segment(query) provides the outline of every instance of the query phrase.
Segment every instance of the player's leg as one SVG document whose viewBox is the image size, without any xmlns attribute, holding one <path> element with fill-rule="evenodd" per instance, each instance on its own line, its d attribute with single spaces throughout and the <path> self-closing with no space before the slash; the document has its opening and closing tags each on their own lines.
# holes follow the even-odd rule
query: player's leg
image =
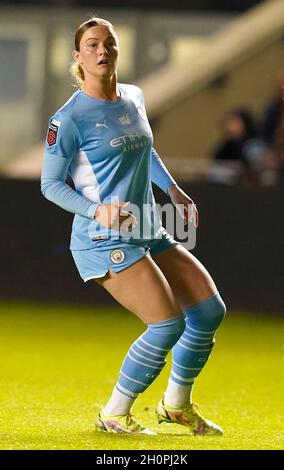
<svg viewBox="0 0 284 470">
<path fill-rule="evenodd" d="M 173 349 L 173 361 L 171 373 L 164 399 L 167 407 L 161 402 L 158 408 L 158 415 L 161 421 L 168 418 L 172 421 L 187 425 L 188 420 L 192 422 L 194 430 L 198 434 L 221 433 L 221 429 L 201 416 L 194 407 L 191 401 L 191 393 L 194 381 L 203 368 L 208 359 L 214 344 L 214 336 L 217 329 L 225 315 L 225 306 L 210 275 L 201 263 L 190 253 L 179 244 L 152 256 L 167 279 L 172 290 L 186 317 L 186 329 Z M 180 413 L 180 409 L 187 409 L 187 413 Z"/>
<path fill-rule="evenodd" d="M 107 404 L 98 419 L 97 424 L 101 429 L 114 432 L 145 433 L 150 432 L 134 421 L 130 414 L 131 408 L 139 393 L 143 393 L 159 374 L 165 364 L 165 358 L 167 354 L 178 340 L 184 330 L 184 318 L 181 314 L 180 308 L 165 277 L 150 256 L 146 256 L 127 268 L 117 273 L 110 271 L 107 276 L 98 282 L 123 306 L 134 313 L 148 325 L 147 329 L 131 346 L 123 362 L 117 383 Z"/>
<path fill-rule="evenodd" d="M 172 318 L 180 313 L 181 309 L 165 276 L 149 254 L 143 257 L 143 258 L 121 271 L 117 272 L 110 270 L 104 278 L 95 279 L 95 281 L 105 288 L 123 307 L 132 312 L 142 320 L 145 324 L 154 323 Z"/>
</svg>

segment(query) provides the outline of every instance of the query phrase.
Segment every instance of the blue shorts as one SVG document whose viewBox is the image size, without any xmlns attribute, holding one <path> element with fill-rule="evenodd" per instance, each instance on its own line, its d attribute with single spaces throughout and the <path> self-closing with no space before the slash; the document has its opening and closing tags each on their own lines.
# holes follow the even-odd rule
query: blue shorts
<svg viewBox="0 0 284 470">
<path fill-rule="evenodd" d="M 167 249 L 172 246 L 179 244 L 165 229 L 161 238 L 147 241 L 140 244 L 132 244 L 119 240 L 112 240 L 97 242 L 97 246 L 93 248 L 84 250 L 72 250 L 71 252 L 76 266 L 82 279 L 86 282 L 91 279 L 104 277 L 109 270 L 116 272 L 122 271 L 144 257 L 148 252 L 153 256 Z"/>
</svg>

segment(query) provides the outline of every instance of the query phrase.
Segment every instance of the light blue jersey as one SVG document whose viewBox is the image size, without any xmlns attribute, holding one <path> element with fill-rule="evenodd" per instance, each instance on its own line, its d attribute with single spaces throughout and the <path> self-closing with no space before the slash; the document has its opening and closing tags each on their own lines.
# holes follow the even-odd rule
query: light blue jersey
<svg viewBox="0 0 284 470">
<path fill-rule="evenodd" d="M 123 238 L 123 233 L 105 227 L 94 219 L 98 205 L 113 202 L 129 201 L 140 209 L 139 225 L 145 227 L 141 237 L 127 237 L 128 243 L 135 243 L 144 239 L 158 238 L 162 232 L 160 217 L 156 209 L 151 180 L 166 192 L 169 186 L 175 183 L 153 148 L 153 138 L 151 129 L 146 115 L 142 91 L 137 87 L 132 85 L 118 84 L 120 98 L 114 102 L 92 98 L 80 90 L 76 91 L 62 108 L 58 110 L 50 120 L 45 149 L 45 155 L 41 180 L 41 189 L 44 196 L 64 209 L 76 214 L 73 221 L 70 250 L 81 250 L 95 248 L 97 240 L 106 240 L 110 238 Z M 68 172 L 71 176 L 76 190 L 65 183 Z"/>
</svg>

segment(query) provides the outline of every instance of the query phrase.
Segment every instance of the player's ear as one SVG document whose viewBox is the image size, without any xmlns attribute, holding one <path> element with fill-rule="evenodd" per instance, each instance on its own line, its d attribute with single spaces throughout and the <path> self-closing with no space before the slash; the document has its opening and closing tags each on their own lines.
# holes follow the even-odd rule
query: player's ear
<svg viewBox="0 0 284 470">
<path fill-rule="evenodd" d="M 75 62 L 80 63 L 81 61 L 81 59 L 80 52 L 76 50 L 73 50 L 72 55 L 73 58 Z"/>
</svg>

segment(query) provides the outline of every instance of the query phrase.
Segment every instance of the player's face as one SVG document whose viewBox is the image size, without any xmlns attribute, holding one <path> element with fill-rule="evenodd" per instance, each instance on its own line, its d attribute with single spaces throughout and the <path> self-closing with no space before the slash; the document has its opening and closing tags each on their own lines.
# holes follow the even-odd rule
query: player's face
<svg viewBox="0 0 284 470">
<path fill-rule="evenodd" d="M 119 52 L 118 39 L 116 33 L 111 29 L 106 26 L 101 25 L 89 28 L 83 35 L 80 42 L 80 51 L 74 59 L 79 61 L 82 65 L 85 75 L 89 74 L 95 76 L 102 78 L 110 77 L 116 72 L 117 68 Z"/>
</svg>

